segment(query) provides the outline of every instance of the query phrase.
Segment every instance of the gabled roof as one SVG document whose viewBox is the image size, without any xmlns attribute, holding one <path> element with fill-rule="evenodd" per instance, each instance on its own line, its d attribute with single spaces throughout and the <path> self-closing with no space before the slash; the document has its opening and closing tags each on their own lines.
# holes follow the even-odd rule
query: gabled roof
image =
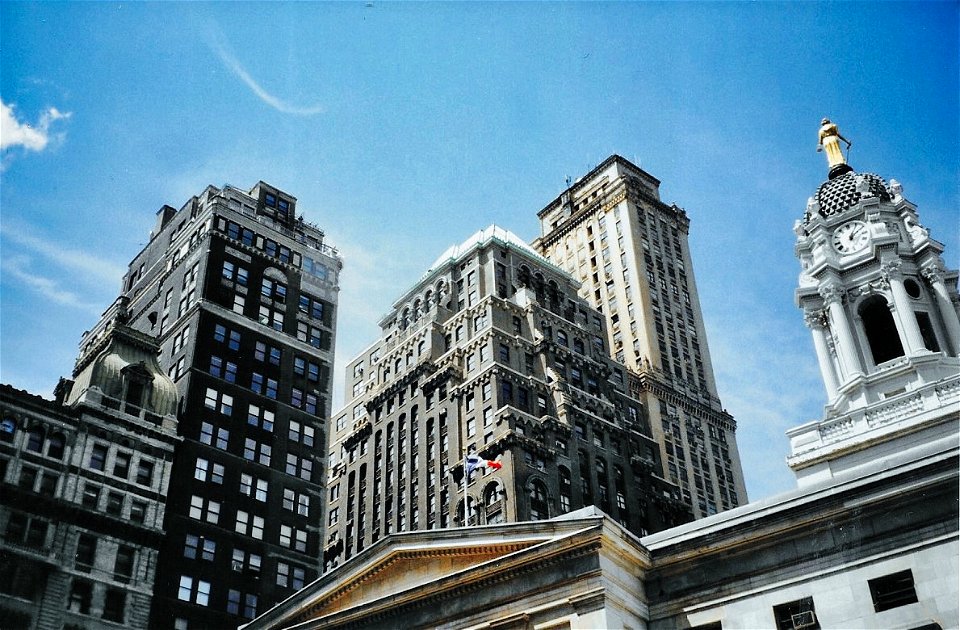
<svg viewBox="0 0 960 630">
<path fill-rule="evenodd" d="M 514 576 L 550 560 L 573 553 L 580 555 L 586 549 L 598 549 L 596 542 L 610 524 L 603 514 L 593 508 L 587 508 L 554 520 L 411 532 L 390 535 L 339 567 L 321 577 L 245 626 L 243 630 L 328 627 L 348 623 L 371 623 L 384 613 L 391 614 L 400 606 L 437 605 L 438 600 L 455 595 L 459 598 L 472 588 L 503 580 L 505 575 Z"/>
</svg>

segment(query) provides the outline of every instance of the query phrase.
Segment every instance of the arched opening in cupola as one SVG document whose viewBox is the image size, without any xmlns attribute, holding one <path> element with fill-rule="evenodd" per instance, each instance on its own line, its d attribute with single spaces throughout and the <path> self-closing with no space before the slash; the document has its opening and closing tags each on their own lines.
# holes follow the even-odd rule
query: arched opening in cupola
<svg viewBox="0 0 960 630">
<path fill-rule="evenodd" d="M 904 355 L 903 347 L 897 327 L 885 298 L 879 295 L 874 295 L 863 301 L 859 308 L 859 313 L 874 362 L 877 365 Z"/>
</svg>

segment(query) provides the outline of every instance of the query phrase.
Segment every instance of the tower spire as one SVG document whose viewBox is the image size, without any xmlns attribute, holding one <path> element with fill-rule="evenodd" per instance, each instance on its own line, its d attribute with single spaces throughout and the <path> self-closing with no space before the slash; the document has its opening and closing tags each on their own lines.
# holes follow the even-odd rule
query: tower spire
<svg viewBox="0 0 960 630">
<path fill-rule="evenodd" d="M 827 118 L 823 118 L 821 122 L 821 126 L 819 130 L 817 152 L 825 151 L 829 167 L 829 179 L 833 179 L 838 176 L 853 170 L 847 163 L 840 147 L 841 140 L 847 144 L 848 151 L 853 144 L 840 134 L 838 127 Z"/>
</svg>

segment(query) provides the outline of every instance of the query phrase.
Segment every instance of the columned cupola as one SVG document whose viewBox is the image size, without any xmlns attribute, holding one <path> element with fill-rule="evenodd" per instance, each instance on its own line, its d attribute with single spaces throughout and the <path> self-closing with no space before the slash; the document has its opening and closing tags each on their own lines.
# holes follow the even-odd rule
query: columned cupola
<svg viewBox="0 0 960 630">
<path fill-rule="evenodd" d="M 795 224 L 796 254 L 802 264 L 796 301 L 811 332 L 828 399 L 823 421 L 802 426 L 790 432 L 794 449 L 789 462 L 801 478 L 805 468 L 848 451 L 854 443 L 874 442 L 896 432 L 891 430 L 901 412 L 957 406 L 960 393 L 960 319 L 958 315 L 957 271 L 945 269 L 942 244 L 933 239 L 920 222 L 915 205 L 904 197 L 902 187 L 895 179 L 887 183 L 879 175 L 857 172 L 847 164 L 838 144 L 843 138 L 835 125 L 825 118 L 820 131 L 820 144 L 828 157 L 828 178 L 808 201 L 804 217 Z"/>
</svg>

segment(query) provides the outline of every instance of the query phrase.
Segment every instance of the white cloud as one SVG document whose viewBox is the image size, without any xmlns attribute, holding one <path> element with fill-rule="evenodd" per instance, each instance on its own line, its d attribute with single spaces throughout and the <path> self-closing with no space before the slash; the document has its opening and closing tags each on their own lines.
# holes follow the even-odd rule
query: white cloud
<svg viewBox="0 0 960 630">
<path fill-rule="evenodd" d="M 223 35 L 216 27 L 209 31 L 210 36 L 208 44 L 217 55 L 223 64 L 249 88 L 262 101 L 280 112 L 305 116 L 318 114 L 324 111 L 323 107 L 319 105 L 300 107 L 287 103 L 266 91 L 249 73 L 235 57 L 227 44 Z"/>
<path fill-rule="evenodd" d="M 3 261 L 3 271 L 5 276 L 11 276 L 42 296 L 56 303 L 86 311 L 98 316 L 103 309 L 102 305 L 85 302 L 74 292 L 60 288 L 56 281 L 50 278 L 39 275 L 28 270 L 32 265 L 28 257 L 9 257 Z"/>
<path fill-rule="evenodd" d="M 41 114 L 37 124 L 33 125 L 17 120 L 14 110 L 14 106 L 0 101 L 2 108 L 0 112 L 0 149 L 7 149 L 19 146 L 30 151 L 43 151 L 52 139 L 62 137 L 51 133 L 50 127 L 53 122 L 70 118 L 71 112 L 60 112 L 56 107 L 51 107 Z"/>
<path fill-rule="evenodd" d="M 59 240 L 34 234 L 32 228 L 22 223 L 13 223 L 7 220 L 0 227 L 0 234 L 23 247 L 43 256 L 64 268 L 69 273 L 80 273 L 84 278 L 92 280 L 98 284 L 104 284 L 111 287 L 118 286 L 126 270 L 125 266 L 117 264 L 112 261 L 100 258 L 85 251 L 66 248 Z"/>
</svg>

